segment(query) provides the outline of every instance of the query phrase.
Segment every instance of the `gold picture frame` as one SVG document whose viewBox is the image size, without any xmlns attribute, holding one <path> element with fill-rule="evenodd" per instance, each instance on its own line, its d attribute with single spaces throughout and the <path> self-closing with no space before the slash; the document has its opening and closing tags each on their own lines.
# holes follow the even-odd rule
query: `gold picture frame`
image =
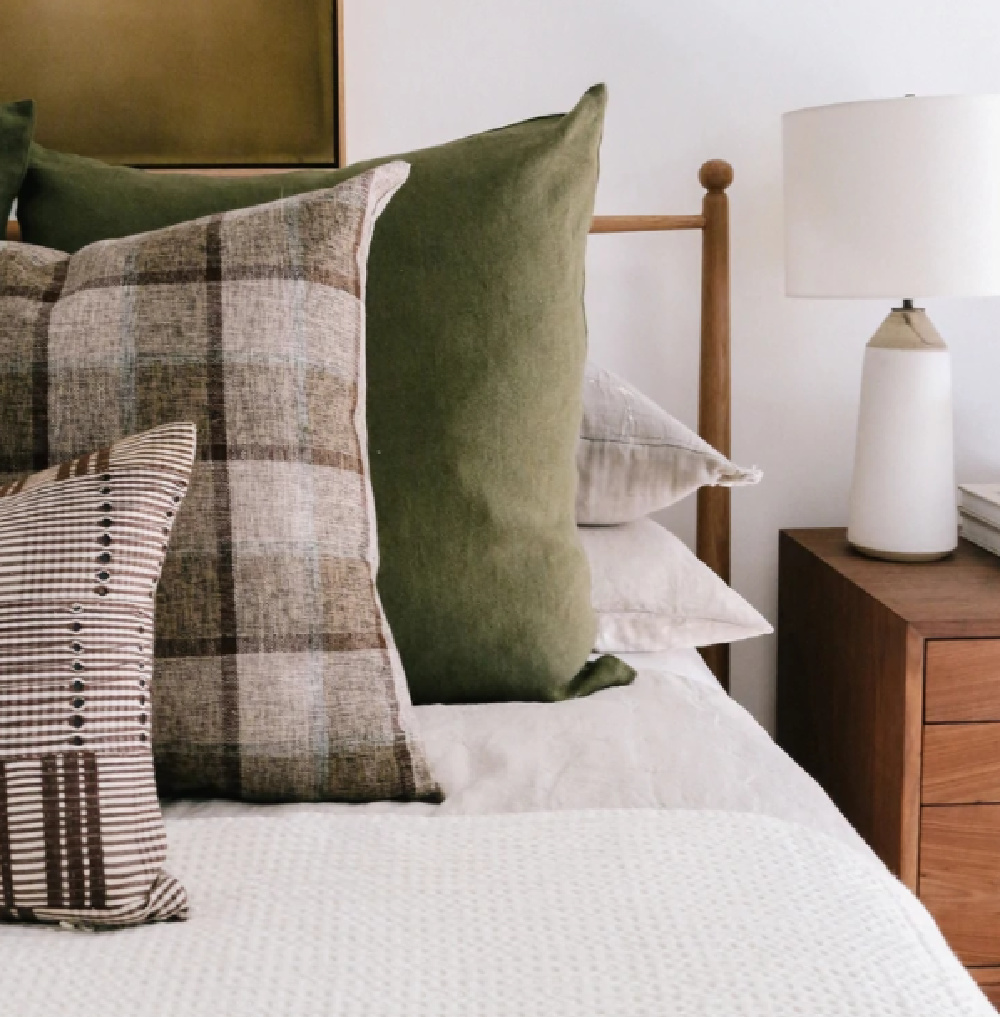
<svg viewBox="0 0 1000 1017">
<path fill-rule="evenodd" d="M 4 42 L 0 68 L 0 102 L 29 97 L 36 101 L 36 141 L 45 146 L 114 163 L 152 167 L 264 167 L 335 166 L 344 164 L 342 0 L 150 0 L 1 0 L 0 37 Z"/>
</svg>

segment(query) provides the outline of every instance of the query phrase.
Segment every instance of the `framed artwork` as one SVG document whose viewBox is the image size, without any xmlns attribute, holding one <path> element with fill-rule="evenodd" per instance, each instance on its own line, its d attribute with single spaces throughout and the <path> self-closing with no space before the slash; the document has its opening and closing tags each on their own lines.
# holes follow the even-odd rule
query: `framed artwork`
<svg viewBox="0 0 1000 1017">
<path fill-rule="evenodd" d="M 41 145 L 117 163 L 153 167 L 274 167 L 343 165 L 344 159 L 342 0 L 114 0 L 0 0 L 0 102 L 29 97 L 36 101 L 36 138 Z"/>
</svg>

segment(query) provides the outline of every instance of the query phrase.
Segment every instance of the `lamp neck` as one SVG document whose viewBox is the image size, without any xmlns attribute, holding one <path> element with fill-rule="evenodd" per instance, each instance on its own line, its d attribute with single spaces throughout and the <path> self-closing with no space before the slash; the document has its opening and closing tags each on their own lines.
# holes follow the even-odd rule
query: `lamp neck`
<svg viewBox="0 0 1000 1017">
<path fill-rule="evenodd" d="M 921 308 L 916 308 L 912 298 L 904 298 L 902 302 L 902 306 L 897 308 L 893 308 L 893 310 L 900 311 L 905 311 L 924 310 Z"/>
<path fill-rule="evenodd" d="M 914 307 L 911 300 L 904 301 L 904 306 L 892 310 L 868 343 L 869 349 L 889 349 L 905 351 L 946 351 L 945 344 L 923 309 Z"/>
</svg>

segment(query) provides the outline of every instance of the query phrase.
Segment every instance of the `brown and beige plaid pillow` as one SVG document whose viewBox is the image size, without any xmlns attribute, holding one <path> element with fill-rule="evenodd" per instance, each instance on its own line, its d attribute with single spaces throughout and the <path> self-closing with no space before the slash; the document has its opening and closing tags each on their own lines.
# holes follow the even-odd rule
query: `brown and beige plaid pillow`
<svg viewBox="0 0 1000 1017">
<path fill-rule="evenodd" d="M 178 508 L 187 490 L 195 448 L 193 425 L 171 423 L 49 470 L 0 486 L 0 919 L 114 926 L 186 917 L 186 891 L 163 870 L 166 838 L 156 794 L 150 738 L 150 683 L 155 589 Z"/>
<path fill-rule="evenodd" d="M 160 792 L 278 800 L 432 798 L 440 796 L 416 739 L 404 674 L 376 591 L 377 545 L 365 430 L 364 290 L 367 253 L 376 217 L 409 173 L 407 164 L 396 161 L 331 188 L 123 239 L 96 243 L 70 256 L 17 244 L 0 249 L 0 473 L 58 460 L 166 420 L 193 419 L 201 437 L 186 510 L 163 571 L 158 600 L 155 751 Z"/>
</svg>

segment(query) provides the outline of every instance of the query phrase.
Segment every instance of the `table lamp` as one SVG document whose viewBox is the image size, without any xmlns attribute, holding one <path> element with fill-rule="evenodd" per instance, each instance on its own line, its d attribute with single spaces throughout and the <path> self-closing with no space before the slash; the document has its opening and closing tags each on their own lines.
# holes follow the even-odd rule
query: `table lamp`
<svg viewBox="0 0 1000 1017">
<path fill-rule="evenodd" d="M 797 110 L 783 116 L 786 294 L 803 297 L 897 298 L 901 303 L 890 311 L 865 350 L 847 539 L 860 553 L 898 561 L 929 561 L 947 556 L 957 545 L 950 354 L 916 297 L 1000 295 L 1000 95 L 913 97 L 847 103 Z"/>
</svg>

